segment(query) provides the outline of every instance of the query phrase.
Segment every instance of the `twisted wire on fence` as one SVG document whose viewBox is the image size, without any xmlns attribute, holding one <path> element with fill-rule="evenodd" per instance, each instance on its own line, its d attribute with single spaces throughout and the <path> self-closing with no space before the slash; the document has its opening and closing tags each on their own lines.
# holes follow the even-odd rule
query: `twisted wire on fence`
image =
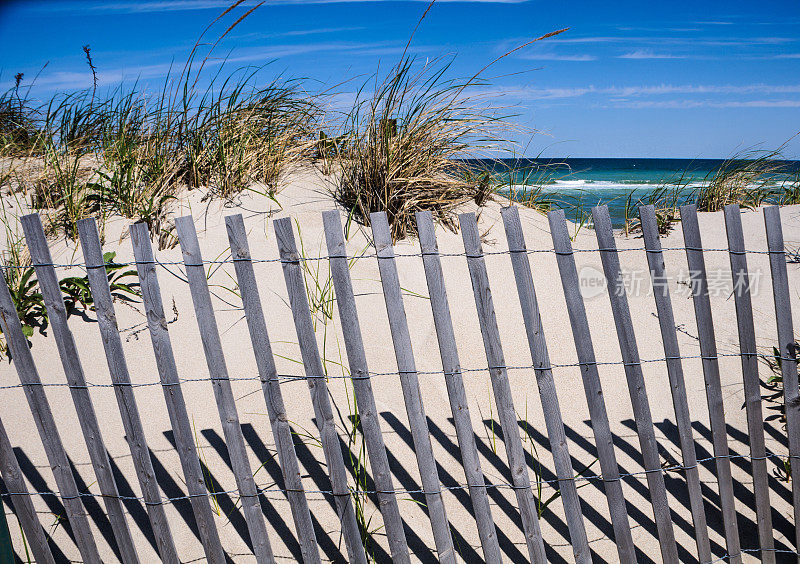
<svg viewBox="0 0 800 564">
<path fill-rule="evenodd" d="M 792 457 L 775 453 L 767 453 L 766 457 L 755 457 L 744 454 L 730 454 L 724 457 L 720 456 L 711 456 L 697 460 L 697 465 L 687 466 L 678 464 L 660 467 L 657 472 L 677 472 L 694 468 L 701 464 L 717 460 L 721 458 L 754 460 L 761 459 L 777 459 L 782 460 L 788 458 L 798 459 L 799 457 Z M 571 478 L 557 479 L 550 479 L 538 478 L 535 483 L 550 485 L 565 481 L 588 482 L 596 480 L 606 482 L 638 477 L 653 472 L 652 470 L 642 470 L 634 472 L 620 473 L 618 478 L 608 479 L 599 474 L 577 475 Z M 210 490 L 202 494 L 188 495 L 162 498 L 161 503 L 173 503 L 177 501 L 185 501 L 193 498 L 223 495 L 239 495 L 239 489 L 230 490 Z M 337 495 L 331 490 L 307 489 L 297 490 L 275 487 L 257 488 L 259 495 L 275 493 L 286 493 L 300 490 L 306 494 L 331 495 Z M 359 489 L 357 493 L 366 495 L 381 494 L 421 494 L 432 493 L 421 488 L 412 490 L 399 488 L 387 491 L 374 489 Z M 110 497 L 124 501 L 138 501 L 147 504 L 143 496 L 107 496 L 100 493 L 81 492 L 75 497 L 100 498 Z M 56 496 L 62 499 L 73 499 L 68 496 L 63 496 L 57 491 L 51 490 L 40 492 L 8 492 L 0 494 L 0 498 L 5 497 L 9 498 L 16 495 Z M 508 482 L 486 483 L 482 487 L 489 489 L 504 489 L 513 490 L 518 488 Z M 460 484 L 448 486 L 441 484 L 441 489 L 450 491 L 468 489 L 469 484 Z"/>
<path fill-rule="evenodd" d="M 491 370 L 524 371 L 544 371 L 556 369 L 583 367 L 587 365 L 606 366 L 627 366 L 665 362 L 671 360 L 716 360 L 723 358 L 746 356 L 758 356 L 760 353 L 735 352 L 733 353 L 718 353 L 712 356 L 696 355 L 687 355 L 663 357 L 648 359 L 641 359 L 636 363 L 627 363 L 621 360 L 615 361 L 599 361 L 588 363 L 575 362 L 571 363 L 551 363 L 547 366 L 530 364 L 526 365 L 511 365 L 465 368 L 460 368 L 459 373 L 487 372 Z M 196 378 L 180 378 L 176 384 L 166 384 L 160 381 L 120 383 L 104 383 L 86 382 L 86 386 L 74 386 L 64 382 L 45 382 L 34 384 L 10 384 L 0 386 L 0 390 L 23 388 L 27 386 L 60 387 L 79 389 L 89 388 L 140 387 L 165 386 L 185 383 L 214 382 L 214 377 L 198 377 Z M 370 372 L 362 376 L 356 376 L 347 374 L 335 375 L 301 375 L 279 374 L 273 378 L 262 378 L 258 376 L 233 376 L 227 378 L 231 381 L 253 381 L 286 383 L 317 378 L 355 380 L 377 377 L 400 376 L 405 373 L 398 371 Z M 443 370 L 420 370 L 412 373 L 422 376 L 447 375 L 451 373 Z M 793 357 L 777 357 L 770 355 L 770 359 L 795 362 L 799 359 Z"/>
<path fill-rule="evenodd" d="M 232 264 L 238 261 L 249 261 L 255 264 L 327 261 L 331 258 L 345 258 L 349 260 L 380 259 L 376 253 L 365 253 L 343 257 L 331 257 L 327 255 L 315 257 L 300 256 L 290 260 L 279 258 L 261 258 L 239 259 L 230 258 L 220 259 L 203 259 L 202 264 L 213 266 L 217 265 Z M 611 249 L 599 248 L 575 248 L 568 254 L 602 252 L 658 252 L 696 250 L 706 252 L 732 252 L 726 248 L 662 247 L 660 251 L 641 247 Z M 34 266 L 51 266 L 55 268 L 67 269 L 74 268 L 86 269 L 85 263 L 57 263 L 38 263 Z M 154 264 L 161 267 L 174 266 L 185 266 L 184 261 L 166 261 L 156 260 L 152 262 L 141 262 L 137 264 Z M 772 254 L 789 254 L 788 251 L 746 250 L 738 253 L 767 255 Z M 500 250 L 483 250 L 483 256 L 502 255 L 509 255 L 520 251 Z M 106 266 L 136 266 L 136 261 L 127 261 L 119 262 L 115 261 L 92 267 L 99 268 Z M 557 254 L 556 249 L 525 249 L 525 254 Z M 438 257 L 471 257 L 467 252 L 437 252 Z M 393 258 L 418 258 L 430 253 L 396 253 Z M 5 269 L 24 269 L 35 265 L 1 265 Z"/>
<path fill-rule="evenodd" d="M 763 457 L 743 454 L 731 454 L 701 458 L 691 465 L 673 464 L 651 469 L 622 473 L 606 479 L 602 474 L 584 474 L 588 467 L 576 475 L 546 480 L 537 472 L 536 483 L 557 487 L 564 482 L 607 482 L 641 478 L 653 473 L 680 472 L 694 469 L 713 461 L 724 459 L 763 460 L 777 460 L 780 467 L 786 460 L 798 465 L 798 455 L 781 455 L 768 451 Z M 680 360 L 698 359 L 705 361 L 729 357 L 751 358 L 759 355 L 754 352 L 718 353 L 712 356 L 699 354 L 642 359 L 632 363 L 621 361 L 599 361 L 588 363 L 551 363 L 546 366 L 533 364 L 513 366 L 493 366 L 458 369 L 459 373 L 476 373 L 502 369 L 510 372 L 531 371 L 543 371 L 588 366 L 629 366 Z M 761 255 L 784 255 L 791 260 L 798 255 L 792 251 L 746 250 L 731 251 L 727 248 L 665 247 L 661 249 L 649 249 L 642 247 L 626 248 L 578 248 L 566 253 L 558 253 L 555 249 L 489 250 L 482 252 L 480 256 L 509 255 L 516 253 L 535 254 L 566 254 L 616 252 L 641 252 L 650 253 L 695 251 Z M 203 265 L 218 266 L 244 261 L 256 264 L 281 263 L 295 264 L 345 258 L 352 261 L 364 259 L 386 259 L 374 253 L 365 253 L 349 256 L 329 256 L 309 257 L 240 259 L 231 257 L 201 261 Z M 275 382 L 284 383 L 313 379 L 369 379 L 375 377 L 403 376 L 407 372 L 385 371 L 353 376 L 349 374 L 333 375 L 304 375 L 278 374 L 269 378 L 247 375 L 229 377 L 231 381 Z M 144 496 L 108 495 L 86 491 L 65 497 L 57 490 L 34 492 L 8 492 L 0 494 L 0 499 L 28 495 L 58 497 L 64 500 L 80 498 L 110 498 L 122 501 L 137 501 L 148 505 L 157 503 L 145 501 Z M 210 377 L 182 378 L 173 383 L 164 383 L 160 380 L 132 383 L 87 383 L 81 389 L 96 388 L 171 386 L 187 383 L 213 382 L 219 378 Z M 338 495 L 334 491 L 321 489 L 290 489 L 271 486 L 256 488 L 256 496 L 272 494 L 285 495 L 295 492 L 328 496 Z M 162 498 L 157 504 L 171 503 L 218 495 L 239 495 L 239 489 L 217 491 L 212 487 L 201 493 Z M 338 494 L 348 496 L 354 493 L 361 495 L 396 494 L 402 495 L 431 494 L 427 489 L 360 489 Z M 90 267 L 99 268 L 149 264 L 164 268 L 185 266 L 184 261 L 156 260 L 145 262 L 109 262 Z M 2 269 L 7 270 L 46 266 L 62 269 L 88 269 L 83 263 L 38 263 L 34 265 L 0 265 Z M 433 254 L 442 257 L 476 257 L 466 252 L 413 252 L 395 254 L 393 258 L 418 258 Z M 0 391 L 32 386 L 77 388 L 65 382 L 1 385 Z M 496 483 L 488 482 L 479 487 L 488 489 L 517 490 L 519 486 L 501 481 Z M 756 553 L 766 551 L 784 554 L 799 554 L 794 550 L 767 548 L 743 548 L 742 552 Z M 448 375 L 452 373 L 444 370 L 419 370 L 412 373 L 421 376 Z M 441 490 L 452 491 L 471 488 L 475 485 L 458 483 L 453 485 L 440 485 Z M 726 554 L 710 562 L 726 561 L 733 556 Z M 780 356 L 777 361 L 795 361 L 798 359 Z"/>
</svg>

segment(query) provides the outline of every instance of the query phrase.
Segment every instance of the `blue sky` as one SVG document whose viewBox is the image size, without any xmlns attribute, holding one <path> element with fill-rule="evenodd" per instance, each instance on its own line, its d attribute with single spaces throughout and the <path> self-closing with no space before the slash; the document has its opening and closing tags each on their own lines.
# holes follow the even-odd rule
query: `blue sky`
<svg viewBox="0 0 800 564">
<path fill-rule="evenodd" d="M 506 51 L 544 33 L 569 26 L 569 31 L 506 57 L 486 74 L 497 77 L 488 91 L 519 114 L 518 123 L 539 130 L 538 135 L 518 134 L 529 155 L 588 157 L 660 157 L 719 158 L 750 147 L 776 148 L 800 130 L 800 2 L 696 1 L 645 2 L 439 1 L 432 9 L 413 38 L 412 51 L 420 59 L 456 55 L 452 75 L 469 76 Z M 7 2 L 0 6 L 0 87 L 9 88 L 17 71 L 29 82 L 46 62 L 31 95 L 43 99 L 54 91 L 88 87 L 92 81 L 81 48 L 90 43 L 103 88 L 134 79 L 157 88 L 172 63 L 181 65 L 201 32 L 229 3 L 213 0 Z M 427 3 L 386 1 L 273 0 L 264 4 L 230 33 L 215 52 L 228 57 L 230 66 L 270 64 L 265 72 L 312 79 L 310 88 L 322 89 L 340 84 L 340 91 L 352 90 L 378 69 L 396 62 Z M 254 4 L 246 2 L 207 35 L 213 39 Z M 800 158 L 800 139 L 794 138 L 784 149 L 790 158 Z"/>
</svg>

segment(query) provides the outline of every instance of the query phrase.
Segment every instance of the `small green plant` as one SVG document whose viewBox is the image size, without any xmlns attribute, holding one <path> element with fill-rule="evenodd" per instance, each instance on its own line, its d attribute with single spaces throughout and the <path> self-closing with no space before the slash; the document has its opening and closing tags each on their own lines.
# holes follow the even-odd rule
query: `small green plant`
<svg viewBox="0 0 800 564">
<path fill-rule="evenodd" d="M 535 477 L 537 512 L 540 519 L 548 508 L 550 504 L 561 496 L 561 491 L 557 488 L 544 500 L 544 485 L 545 481 L 542 476 L 542 465 L 534 442 L 528 422 L 528 403 L 526 397 L 525 406 L 525 413 L 522 419 L 523 443 L 530 445 L 533 462 L 533 471 Z M 599 459 L 595 458 L 588 464 L 583 466 L 575 475 L 576 480 L 586 475 L 589 470 L 597 463 Z M 588 480 L 579 485 L 575 489 L 579 489 L 588 485 Z"/>
<path fill-rule="evenodd" d="M 28 338 L 32 336 L 36 327 L 44 335 L 48 324 L 47 314 L 42 295 L 38 290 L 34 269 L 27 254 L 23 237 L 12 226 L 12 222 L 4 213 L 2 221 L 6 234 L 7 248 L 2 254 L 2 261 L 4 268 L 4 273 L 10 294 L 22 326 L 23 333 Z M 10 353 L 4 340 L 0 340 L 0 351 L 10 357 Z"/>
<path fill-rule="evenodd" d="M 329 261 L 315 260 L 308 260 L 300 223 L 295 219 L 300 247 L 300 254 L 304 277 L 307 298 L 316 329 L 317 318 L 324 324 L 333 319 L 334 311 L 334 289 Z"/>
<path fill-rule="evenodd" d="M 772 405 L 767 408 L 776 412 L 776 415 L 770 416 L 766 419 L 777 419 L 785 425 L 786 421 L 786 417 L 784 395 L 784 385 L 782 369 L 784 359 L 778 347 L 773 346 L 771 352 L 761 354 L 760 358 L 767 366 L 771 374 L 765 381 L 761 382 L 762 387 L 770 392 L 763 399 Z M 789 353 L 792 358 L 796 358 L 800 349 L 800 344 L 796 342 L 789 347 Z"/>
<path fill-rule="evenodd" d="M 131 278 L 137 279 L 137 272 L 132 269 L 125 270 L 125 265 L 114 263 L 116 252 L 107 252 L 102 256 L 106 264 L 105 268 L 112 297 L 116 299 L 130 300 L 134 297 L 139 296 L 138 282 L 125 282 Z M 94 311 L 94 302 L 89 284 L 88 277 L 68 277 L 61 279 L 59 283 L 64 297 L 65 304 L 68 314 L 76 311 L 79 305 L 84 311 L 88 309 Z"/>
<path fill-rule="evenodd" d="M 541 464 L 537 458 L 534 467 L 534 472 L 536 477 L 537 491 L 537 497 L 536 495 L 538 517 L 541 518 L 548 508 L 550 504 L 561 496 L 561 489 L 556 489 L 547 499 L 543 499 L 543 494 L 542 487 L 543 481 L 540 474 L 541 470 Z M 589 470 L 599 461 L 596 457 L 592 462 L 582 467 L 574 476 L 576 480 L 586 475 Z M 576 486 L 576 490 L 582 488 L 588 485 L 588 480 Z"/>
<path fill-rule="evenodd" d="M 20 533 L 23 544 L 23 546 L 25 553 L 26 561 L 25 559 L 26 564 L 33 564 L 34 561 L 29 549 L 27 539 L 22 528 L 21 524 L 17 523 L 20 529 Z"/>
<path fill-rule="evenodd" d="M 791 459 L 788 457 L 784 458 L 780 456 L 773 473 L 778 479 L 787 483 L 791 481 Z"/>
<path fill-rule="evenodd" d="M 357 403 L 353 398 L 352 405 L 352 412 L 347 419 L 349 423 L 346 432 L 348 441 L 347 448 L 349 463 L 353 473 L 354 485 L 350 487 L 357 521 L 365 550 L 371 561 L 375 561 L 374 552 L 374 536 L 382 527 L 372 527 L 373 512 L 368 514 L 367 500 L 367 486 L 368 471 L 366 460 L 366 445 L 363 435 Z"/>
<path fill-rule="evenodd" d="M 11 244 L 4 260 L 6 277 L 10 293 L 21 323 L 24 335 L 29 338 L 33 336 L 37 328 L 41 334 L 45 334 L 49 323 L 43 295 L 39 292 L 34 268 L 22 253 L 21 241 L 17 240 L 17 244 Z M 113 263 L 115 252 L 106 252 L 104 256 L 109 284 L 113 298 L 129 300 L 139 295 L 138 284 L 127 281 L 137 276 L 135 270 L 124 270 L 126 266 Z M 59 281 L 68 317 L 76 312 L 80 306 L 84 310 L 94 310 L 93 301 L 88 278 L 84 277 L 65 277 Z M 10 358 L 10 351 L 4 342 L 0 342 L 0 350 Z"/>
<path fill-rule="evenodd" d="M 34 328 L 38 328 L 43 335 L 48 325 L 47 317 L 42 295 L 38 292 L 34 267 L 30 266 L 21 267 L 17 266 L 11 266 L 6 269 L 7 274 L 6 278 L 13 301 L 21 321 L 23 333 L 28 337 L 33 336 Z"/>
</svg>

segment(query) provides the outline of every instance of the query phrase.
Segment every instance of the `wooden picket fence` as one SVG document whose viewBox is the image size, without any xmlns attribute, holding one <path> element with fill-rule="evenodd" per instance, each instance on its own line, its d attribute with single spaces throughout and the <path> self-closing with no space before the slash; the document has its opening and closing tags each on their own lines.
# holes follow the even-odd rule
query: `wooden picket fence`
<svg viewBox="0 0 800 564">
<path fill-rule="evenodd" d="M 370 381 L 339 212 L 323 213 L 328 253 L 347 357 L 374 483 L 393 562 L 411 562 L 408 545 Z M 191 216 L 176 220 L 183 260 L 222 427 L 254 555 L 259 563 L 274 561 L 252 468 L 249 464 L 195 228 Z M 148 327 L 188 494 L 206 558 L 214 564 L 226 561 L 193 438 L 162 302 L 155 260 L 146 224 L 134 224 L 130 231 Z M 31 214 L 22 218 L 24 232 L 107 515 L 123 562 L 139 562 L 77 350 L 40 218 Z M 230 250 L 297 537 L 305 563 L 321 562 L 319 550 L 272 353 L 242 216 L 226 217 Z M 116 321 L 97 226 L 92 218 L 78 222 L 79 234 L 105 354 L 146 509 L 162 562 L 180 563 L 155 476 Z M 275 231 L 302 359 L 348 561 L 367 563 L 314 330 L 291 219 L 275 219 Z M 400 380 L 438 560 L 450 563 L 457 561 L 421 395 L 387 217 L 375 212 L 371 225 Z M 487 563 L 503 561 L 470 415 L 431 213 L 417 213 L 418 235 L 447 391 L 482 551 Z M 551 234 L 589 410 L 619 562 L 635 563 L 636 552 L 572 247 L 563 211 L 549 213 Z M 511 206 L 501 212 L 575 562 L 592 561 L 526 247 L 517 209 Z M 678 563 L 679 557 L 651 413 L 608 209 L 594 208 L 593 219 L 622 357 L 663 562 Z M 510 473 L 530 562 L 546 563 L 545 547 L 522 443 L 515 429 L 518 425 L 475 215 L 463 214 L 459 219 L 498 414 L 503 430 Z M 682 227 L 692 284 L 727 554 L 723 560 L 742 562 L 717 351 L 700 232 L 694 206 L 681 208 Z M 101 561 L 82 500 L 41 381 L 4 278 L 0 286 L 2 328 L 50 465 L 82 560 L 91 563 Z M 640 217 L 664 349 L 699 562 L 713 562 L 676 329 L 665 274 L 654 207 L 643 206 Z M 797 561 L 797 552 L 775 550 L 750 285 L 741 283 L 734 294 L 745 395 L 760 559 L 765 562 Z M 785 249 L 778 207 L 764 209 L 785 398 L 795 532 L 800 537 L 800 403 Z M 55 562 L 5 428 L 0 420 L 0 473 L 36 562 Z M 732 277 L 748 279 L 748 268 L 739 207 L 728 206 L 725 216 Z"/>
</svg>

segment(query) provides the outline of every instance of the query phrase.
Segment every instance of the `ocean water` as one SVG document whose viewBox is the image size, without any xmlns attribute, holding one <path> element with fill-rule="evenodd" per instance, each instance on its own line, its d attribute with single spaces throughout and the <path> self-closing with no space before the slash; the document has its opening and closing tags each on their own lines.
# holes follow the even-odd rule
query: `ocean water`
<svg viewBox="0 0 800 564">
<path fill-rule="evenodd" d="M 491 168 L 495 177 L 503 186 L 501 193 L 521 198 L 533 189 L 541 189 L 541 194 L 552 200 L 554 206 L 563 208 L 568 218 L 574 220 L 579 219 L 581 211 L 590 212 L 592 206 L 608 204 L 614 227 L 623 227 L 625 219 L 625 208 L 629 198 L 634 204 L 643 199 L 659 187 L 671 187 L 680 186 L 679 203 L 685 203 L 692 200 L 696 191 L 718 171 L 727 161 L 719 159 L 693 159 L 575 158 L 540 158 L 536 159 L 504 159 L 492 162 L 488 160 L 470 161 L 476 168 L 487 167 Z M 780 172 L 770 176 L 770 183 L 777 188 L 788 178 L 800 173 L 800 161 L 772 161 L 770 165 L 778 165 Z"/>
</svg>

